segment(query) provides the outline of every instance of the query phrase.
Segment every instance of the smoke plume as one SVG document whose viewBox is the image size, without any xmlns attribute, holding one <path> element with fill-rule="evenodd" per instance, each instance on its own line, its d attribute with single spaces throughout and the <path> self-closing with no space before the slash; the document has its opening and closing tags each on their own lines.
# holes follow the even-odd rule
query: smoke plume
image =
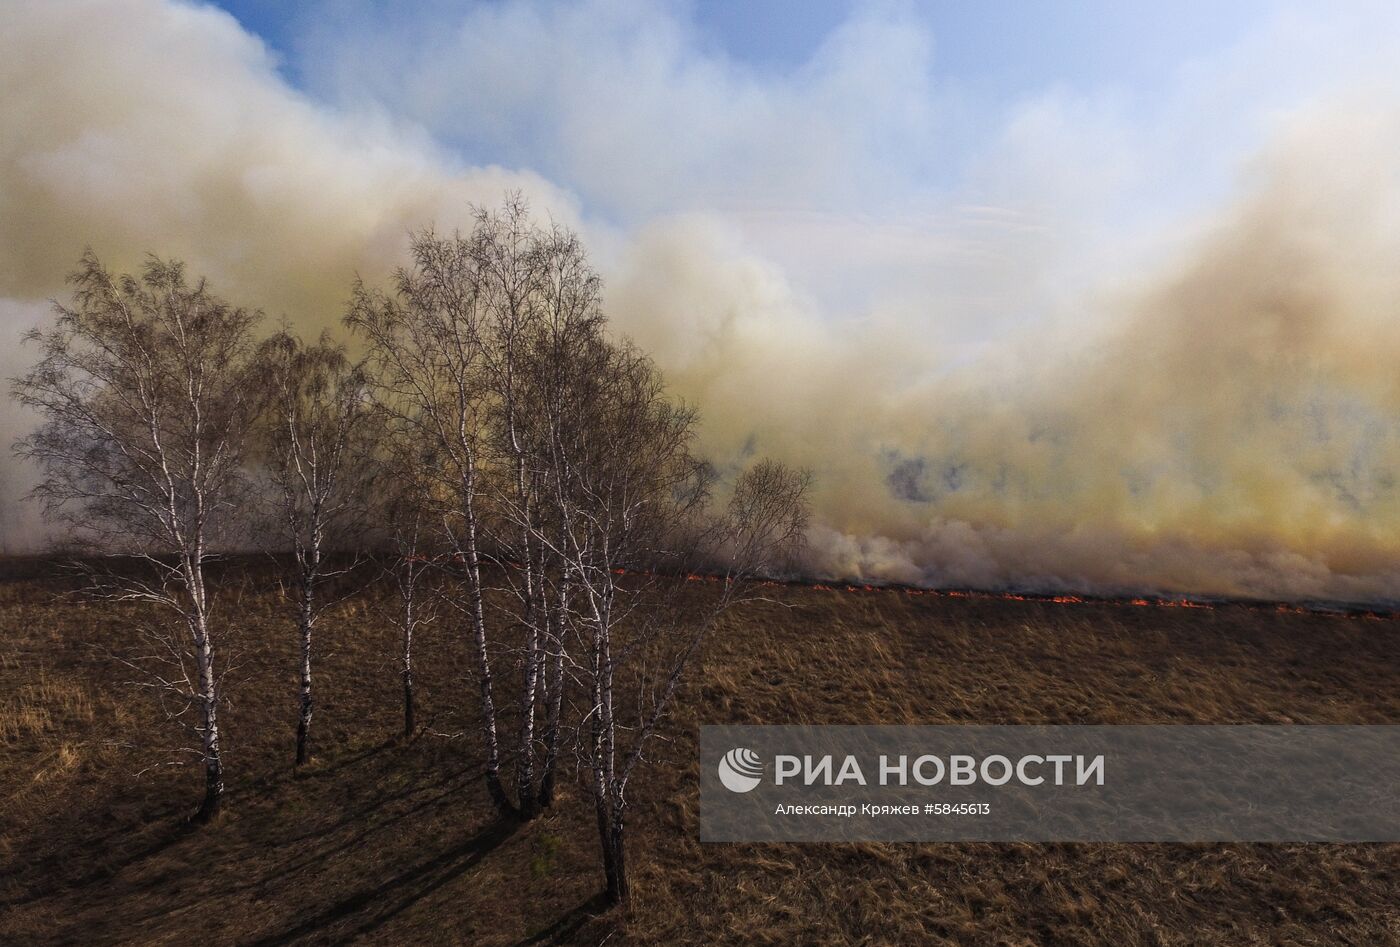
<svg viewBox="0 0 1400 947">
<path fill-rule="evenodd" d="M 495 203 L 506 189 L 523 189 L 536 209 L 582 230 L 607 278 L 612 319 L 658 359 L 678 393 L 701 406 L 704 449 L 726 470 L 764 453 L 812 468 L 817 492 L 810 566 L 815 574 L 858 581 L 1374 601 L 1400 598 L 1400 180 L 1400 110 L 1390 98 L 1345 90 L 1319 97 L 1276 121 L 1232 189 L 1135 255 L 1085 224 L 1070 253 L 1012 210 L 969 206 L 952 236 L 917 215 L 870 227 L 853 214 L 658 211 L 654 176 L 609 219 L 589 215 L 589 201 L 531 171 L 459 166 L 429 133 L 380 111 L 318 104 L 284 83 L 268 51 L 222 12 L 163 0 L 91 0 L 7 10 L 0 48 L 0 318 L 8 337 L 46 317 L 43 299 L 64 294 L 63 275 L 87 244 L 112 266 L 135 267 L 146 250 L 182 257 L 223 295 L 285 315 L 306 332 L 336 324 L 354 274 L 377 281 L 404 256 L 409 228 L 462 224 L 470 202 Z M 12 513 L 29 473 L 10 463 L 3 469 L 4 546 L 11 550 L 43 544 L 31 514 Z M 833 47 L 818 106 L 840 108 L 841 75 L 864 39 L 889 37 L 866 28 Z M 1041 132 L 1055 110 L 1044 103 L 1010 123 L 1008 140 Z M 841 298 L 842 265 L 889 290 Z M 948 243 L 971 260 L 954 272 L 921 266 Z M 14 376 L 28 354 L 6 344 L 0 367 Z M 778 105 L 744 97 L 758 128 Z M 995 243 L 967 247 L 973 227 L 994 228 Z M 10 409 L 2 433 L 13 436 L 31 422 Z M 1078 208 L 1083 195 L 1056 188 L 1056 198 Z M 1033 321 L 1009 315 L 1032 305 L 1042 311 Z M 990 158 L 987 172 L 1016 176 Z"/>
</svg>

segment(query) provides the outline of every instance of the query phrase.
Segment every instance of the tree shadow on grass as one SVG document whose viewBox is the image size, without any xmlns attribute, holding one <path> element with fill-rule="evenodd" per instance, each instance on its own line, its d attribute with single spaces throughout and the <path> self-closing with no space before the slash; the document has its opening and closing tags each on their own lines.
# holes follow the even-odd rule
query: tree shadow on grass
<svg viewBox="0 0 1400 947">
<path fill-rule="evenodd" d="M 377 799 L 356 812 L 357 818 L 342 818 L 319 832 L 289 839 L 283 845 L 292 851 L 292 855 L 264 870 L 260 876 L 228 889 L 235 892 L 252 891 L 268 894 L 273 887 L 298 873 L 329 861 L 340 855 L 363 846 L 370 837 L 394 829 L 409 818 L 423 813 L 459 796 L 463 788 L 460 784 L 448 783 L 445 788 L 393 814 L 375 821 L 370 818 L 371 814 L 407 799 L 423 789 L 417 786 Z M 323 846 L 317 843 L 352 825 L 360 826 L 360 830 L 339 842 Z"/>
<path fill-rule="evenodd" d="M 534 947 L 534 945 L 559 945 L 569 942 L 585 924 L 606 912 L 609 908 L 605 893 L 599 892 L 569 911 L 547 927 L 518 942 L 517 947 Z"/>
<path fill-rule="evenodd" d="M 128 867 L 155 856 L 196 833 L 196 829 L 187 819 L 175 814 L 155 821 L 155 827 L 143 842 L 114 857 L 95 857 L 92 853 L 101 853 L 113 847 L 119 842 L 129 842 L 129 831 L 125 830 L 95 839 L 78 837 L 68 840 L 65 846 L 37 861 L 9 869 L 0 875 L 0 881 L 21 888 L 21 893 L 0 900 L 0 908 L 14 908 L 50 898 L 62 892 L 90 887 L 107 881 Z M 70 868 L 81 859 L 95 860 L 96 864 L 74 871 Z M 30 873 L 31 879 L 21 880 L 22 873 Z"/>
<path fill-rule="evenodd" d="M 353 927 L 337 933 L 337 940 L 348 941 L 372 932 L 402 912 L 472 868 L 516 831 L 520 824 L 513 820 L 498 820 L 464 841 L 377 885 L 360 890 L 286 930 L 265 936 L 251 943 L 250 947 L 274 947 L 288 944 L 346 921 L 355 921 Z"/>
<path fill-rule="evenodd" d="M 179 843 L 215 829 L 202 829 L 190 823 L 191 810 L 182 799 L 160 806 L 147 831 L 134 833 L 129 825 L 100 836 L 71 829 L 99 822 L 107 814 L 101 810 L 80 817 L 70 812 L 34 828 L 35 839 L 52 840 L 53 849 L 40 858 L 0 869 L 0 908 L 20 907 L 67 893 L 106 884 L 128 868 L 153 859 Z M 397 793 L 374 800 L 373 805 L 349 813 L 333 825 L 319 829 L 313 837 L 318 838 L 352 824 L 364 824 L 366 813 L 420 790 L 412 784 Z M 280 786 L 283 779 L 259 778 L 243 791 L 231 790 L 229 803 L 240 807 L 257 799 L 266 802 Z M 389 741 L 348 756 L 323 769 L 320 777 L 372 762 L 393 742 Z M 132 803 L 131 785 L 125 798 L 115 797 L 117 803 Z M 455 784 L 461 774 L 454 772 L 447 781 Z M 295 837 L 283 841 L 298 842 L 303 840 Z M 444 797 L 446 793 L 431 800 L 430 804 Z"/>
</svg>

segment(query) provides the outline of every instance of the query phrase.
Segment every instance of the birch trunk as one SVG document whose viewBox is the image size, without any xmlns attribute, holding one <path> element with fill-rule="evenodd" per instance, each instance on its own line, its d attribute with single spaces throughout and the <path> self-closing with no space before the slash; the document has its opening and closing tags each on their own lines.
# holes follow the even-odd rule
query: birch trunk
<svg viewBox="0 0 1400 947">
<path fill-rule="evenodd" d="M 540 806 L 546 808 L 553 804 L 556 768 L 559 752 L 564 685 L 565 633 L 568 603 L 568 571 L 561 576 L 558 606 L 549 628 L 550 651 L 545 684 L 546 710 L 546 722 L 544 736 L 544 756 L 540 781 Z"/>
<path fill-rule="evenodd" d="M 469 590 L 472 643 L 477 664 L 482 716 L 483 743 L 486 755 L 485 779 L 489 795 L 498 812 L 504 815 L 513 815 L 516 811 L 504 790 L 500 774 L 500 757 L 496 709 L 494 703 L 492 673 L 488 650 L 484 610 L 484 599 L 481 581 L 475 506 L 473 500 L 474 470 L 469 470 L 467 475 L 465 512 L 466 516 L 465 547 Z"/>
<path fill-rule="evenodd" d="M 599 828 L 608 903 L 618 906 L 629 898 L 623 835 L 624 801 L 616 770 L 616 724 L 613 705 L 614 665 L 611 650 L 611 583 L 609 578 L 600 609 L 595 601 L 596 622 L 592 663 L 595 725 L 593 761 L 593 789 Z"/>
<path fill-rule="evenodd" d="M 300 658 L 299 711 L 296 744 L 296 766 L 303 766 L 309 759 L 309 734 L 313 710 L 312 687 L 312 638 L 314 618 L 314 589 L 311 576 L 303 576 L 299 617 Z"/>
<path fill-rule="evenodd" d="M 624 802 L 615 776 L 613 760 L 614 723 L 611 712 L 611 679 L 610 664 L 605 661 L 602 667 L 603 677 L 594 690 L 598 700 L 594 741 L 593 790 L 605 879 L 605 893 L 609 905 L 621 905 L 628 901 L 630 895 L 626 871 L 624 829 Z"/>
<path fill-rule="evenodd" d="M 412 598 L 410 597 L 404 602 L 404 613 L 401 664 L 401 672 L 403 691 L 404 729 L 404 738 L 412 738 L 415 727 L 415 707 L 413 665 L 413 623 L 414 619 Z"/>
<path fill-rule="evenodd" d="M 535 760 L 534 731 L 538 698 L 541 637 L 538 622 L 539 611 L 536 601 L 536 573 L 531 538 L 531 506 L 526 492 L 523 461 L 517 460 L 517 490 L 522 502 L 526 522 L 522 530 L 522 550 L 525 567 L 525 590 L 523 616 L 525 631 L 523 679 L 520 705 L 521 721 L 517 752 L 517 797 L 522 818 L 530 819 L 537 815 L 540 807 L 538 790 L 535 784 Z M 539 582 L 543 586 L 542 573 Z"/>
<path fill-rule="evenodd" d="M 205 824 L 214 820 L 221 811 L 224 792 L 224 781 L 219 734 L 217 681 L 214 671 L 213 647 L 202 608 L 197 607 L 191 618 L 191 629 L 194 641 L 196 662 L 198 669 L 198 694 L 201 717 L 200 731 L 202 756 L 205 767 L 205 793 L 201 806 L 193 818 L 196 823 Z"/>
<path fill-rule="evenodd" d="M 605 896 L 610 905 L 625 905 L 631 899 L 626 867 L 623 812 L 621 806 L 603 802 L 602 807 L 612 810 L 606 819 L 600 812 L 600 828 L 606 886 Z"/>
</svg>

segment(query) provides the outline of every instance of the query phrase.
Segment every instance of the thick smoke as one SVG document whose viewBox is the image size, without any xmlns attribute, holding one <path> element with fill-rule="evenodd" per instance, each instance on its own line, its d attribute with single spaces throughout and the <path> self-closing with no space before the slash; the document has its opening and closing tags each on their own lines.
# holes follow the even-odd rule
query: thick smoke
<svg viewBox="0 0 1400 947">
<path fill-rule="evenodd" d="M 1400 591 L 1400 370 L 1400 187 L 1389 158 L 1400 144 L 1400 118 L 1390 108 L 1332 103 L 1297 116 L 1249 170 L 1246 192 L 1206 223 L 1185 247 L 1147 273 L 1110 274 L 1071 317 L 1006 343 L 1003 351 L 919 385 L 900 384 L 918 340 L 835 330 L 804 316 L 778 275 L 749 260 L 707 253 L 703 232 L 641 242 L 635 269 L 653 274 L 622 310 L 666 313 L 647 340 L 710 418 L 709 439 L 723 457 L 771 450 L 818 470 L 820 525 L 814 534 L 813 567 L 838 578 L 932 584 L 1360 600 L 1393 599 Z"/>
<path fill-rule="evenodd" d="M 585 217 L 570 194 L 528 171 L 458 167 L 427 138 L 388 121 L 319 107 L 285 85 L 263 46 L 218 11 L 157 0 L 96 0 L 8 9 L 0 45 L 0 313 L 6 335 L 0 370 L 14 376 L 27 355 L 9 342 L 44 316 L 43 299 L 64 294 L 63 276 L 86 244 L 115 266 L 134 267 L 147 249 L 183 257 L 224 295 L 285 315 L 306 331 L 335 324 L 355 273 L 377 281 L 402 257 L 410 227 L 461 224 L 470 201 L 493 203 L 510 188 L 584 233 L 607 276 L 612 318 L 656 357 L 679 392 L 702 407 L 704 448 L 725 468 L 764 452 L 813 468 L 817 486 L 811 569 L 838 578 L 922 583 L 1367 600 L 1400 598 L 1400 318 L 1400 183 L 1393 172 L 1400 122 L 1392 102 L 1328 100 L 1283 122 L 1231 198 L 1147 266 L 1110 270 L 1033 327 L 996 323 L 994 344 L 966 347 L 912 314 L 907 294 L 887 313 L 836 320 L 792 276 L 747 243 L 743 229 L 712 213 L 660 216 L 627 232 Z M 10 464 L 0 471 L 5 549 L 41 544 L 32 512 L 13 512 L 28 473 Z M 996 264 L 980 271 L 990 300 L 1021 271 Z M 850 252 L 899 256 L 899 243 L 857 241 Z M 10 436 L 30 422 L 11 411 L 0 426 Z M 926 305 L 940 306 L 934 279 Z"/>
<path fill-rule="evenodd" d="M 572 200 L 533 174 L 489 168 L 456 171 L 428 142 L 386 122 L 339 116 L 305 102 L 282 82 L 265 47 L 218 10 L 159 0 L 74 0 L 62 3 L 9 4 L 0 13 L 0 272 L 0 374 L 13 378 L 33 354 L 17 344 L 20 334 L 43 318 L 47 300 L 65 295 L 64 277 L 88 245 L 112 268 L 137 269 L 148 251 L 181 257 L 235 303 L 256 306 L 311 330 L 336 324 L 355 274 L 381 280 L 403 252 L 408 230 L 430 224 L 449 229 L 467 219 L 468 202 L 496 202 L 505 190 L 519 190 L 569 223 L 574 216 Z M 18 504 L 34 474 L 7 462 L 0 471 L 0 551 L 32 550 L 45 541 L 32 508 Z M 0 423 L 7 442 L 29 423 L 12 410 Z"/>
</svg>

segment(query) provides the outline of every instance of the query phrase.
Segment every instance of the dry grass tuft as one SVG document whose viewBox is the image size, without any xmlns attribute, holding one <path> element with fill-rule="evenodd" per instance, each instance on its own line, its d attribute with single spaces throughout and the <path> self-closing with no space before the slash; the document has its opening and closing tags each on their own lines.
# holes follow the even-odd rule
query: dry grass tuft
<svg viewBox="0 0 1400 947">
<path fill-rule="evenodd" d="M 44 742 L 47 738 L 67 729 L 79 729 L 92 723 L 95 717 L 93 701 L 86 687 L 74 680 L 54 678 L 41 669 L 35 679 L 20 685 L 17 694 L 0 704 L 0 743 Z M 18 670 L 18 660 L 12 657 Z"/>
</svg>

